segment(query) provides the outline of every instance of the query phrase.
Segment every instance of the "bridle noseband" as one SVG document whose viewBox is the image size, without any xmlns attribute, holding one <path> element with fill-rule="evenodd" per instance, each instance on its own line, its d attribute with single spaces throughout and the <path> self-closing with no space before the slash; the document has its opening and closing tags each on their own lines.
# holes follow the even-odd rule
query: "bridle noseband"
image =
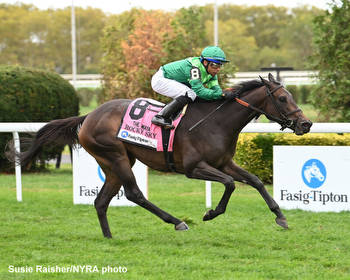
<svg viewBox="0 0 350 280">
<path fill-rule="evenodd" d="M 283 113 L 283 112 L 279 105 L 276 101 L 273 95 L 278 89 L 283 88 L 281 84 L 272 90 L 270 90 L 268 85 L 264 84 L 265 87 L 267 91 L 266 92 L 267 96 L 271 99 L 272 104 L 273 104 L 275 109 L 278 113 L 280 117 L 276 117 L 256 107 L 255 107 L 248 103 L 238 98 L 235 99 L 238 103 L 255 111 L 266 116 L 267 118 L 276 122 L 280 124 L 281 126 L 281 130 L 284 130 L 285 128 L 289 128 L 293 130 L 294 131 L 297 123 L 297 119 L 294 120 L 287 117 L 297 112 L 301 111 L 301 109 L 299 108 L 293 111 L 287 113 Z"/>
<path fill-rule="evenodd" d="M 297 120 L 292 120 L 287 117 L 297 112 L 300 112 L 301 110 L 302 109 L 298 108 L 296 110 L 289 112 L 285 114 L 282 111 L 280 107 L 276 101 L 273 95 L 278 89 L 283 88 L 283 84 L 282 86 L 281 84 L 272 90 L 269 89 L 268 85 L 265 85 L 265 86 L 267 90 L 267 96 L 269 96 L 271 100 L 273 105 L 274 105 L 275 109 L 279 114 L 281 118 L 276 118 L 276 120 L 274 121 L 278 122 L 281 126 L 281 130 L 284 130 L 285 128 L 289 128 L 293 130 L 295 129 L 296 124 Z M 267 113 L 264 114 L 268 117 Z"/>
</svg>

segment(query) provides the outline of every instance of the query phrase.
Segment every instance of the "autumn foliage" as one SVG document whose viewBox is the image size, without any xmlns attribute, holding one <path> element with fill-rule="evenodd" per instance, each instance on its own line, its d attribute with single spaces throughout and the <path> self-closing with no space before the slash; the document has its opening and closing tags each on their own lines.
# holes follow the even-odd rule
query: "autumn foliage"
<svg viewBox="0 0 350 280">
<path fill-rule="evenodd" d="M 202 46 L 193 47 L 193 42 L 200 42 L 197 38 L 205 35 L 194 33 L 191 38 L 188 33 L 187 39 L 182 36 L 187 32 L 178 28 L 177 20 L 186 18 L 188 10 L 179 10 L 176 14 L 158 11 L 132 10 L 112 23 L 106 28 L 103 43 L 106 55 L 103 61 L 104 89 L 104 99 L 109 100 L 113 98 L 130 98 L 145 97 L 154 98 L 165 102 L 167 99 L 153 92 L 151 88 L 151 77 L 158 70 L 160 66 L 168 62 L 180 59 L 180 57 L 176 57 L 177 49 L 181 49 L 182 58 L 189 56 L 198 55 L 198 51 Z M 189 20 L 195 21 L 197 19 L 191 16 Z M 197 27 L 202 28 L 199 22 Z M 183 48 L 184 44 L 188 48 Z"/>
<path fill-rule="evenodd" d="M 133 98 L 143 96 L 165 101 L 160 95 L 153 92 L 150 85 L 152 74 L 156 72 L 162 64 L 192 56 L 197 56 L 205 46 L 214 44 L 213 39 L 213 8 L 211 4 L 204 7 L 193 7 L 179 9 L 175 12 L 153 11 L 146 11 L 139 9 L 134 9 L 108 18 L 102 41 L 104 56 L 101 65 L 104 82 L 104 101 L 116 98 Z M 291 10 L 281 7 L 275 7 L 271 5 L 267 7 L 243 7 L 235 5 L 221 5 L 219 9 L 219 43 L 230 62 L 219 72 L 219 81 L 222 87 L 226 87 L 230 77 L 237 71 L 256 71 L 263 67 L 268 67 L 273 63 L 279 66 L 290 66 L 296 69 L 302 69 L 311 51 L 310 42 L 312 35 L 310 22 L 314 15 L 321 12 L 317 9 L 295 9 Z"/>
<path fill-rule="evenodd" d="M 125 69 L 128 73 L 127 82 L 124 89 L 126 94 L 129 98 L 134 98 L 142 96 L 147 97 L 151 91 L 150 84 L 150 80 L 156 69 L 158 69 L 162 63 L 162 59 L 167 55 L 162 46 L 164 35 L 171 33 L 170 18 L 164 13 L 160 11 L 150 11 L 152 12 L 141 11 L 134 23 L 134 32 L 129 35 L 127 40 L 120 42 L 125 60 Z"/>
</svg>

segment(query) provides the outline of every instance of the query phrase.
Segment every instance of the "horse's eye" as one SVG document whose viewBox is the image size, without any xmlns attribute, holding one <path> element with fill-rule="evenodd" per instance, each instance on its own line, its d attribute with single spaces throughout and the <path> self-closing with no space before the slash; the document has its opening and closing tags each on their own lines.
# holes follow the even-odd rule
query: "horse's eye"
<svg viewBox="0 0 350 280">
<path fill-rule="evenodd" d="M 286 103 L 287 101 L 287 97 L 285 96 L 281 96 L 278 98 L 280 102 Z"/>
</svg>

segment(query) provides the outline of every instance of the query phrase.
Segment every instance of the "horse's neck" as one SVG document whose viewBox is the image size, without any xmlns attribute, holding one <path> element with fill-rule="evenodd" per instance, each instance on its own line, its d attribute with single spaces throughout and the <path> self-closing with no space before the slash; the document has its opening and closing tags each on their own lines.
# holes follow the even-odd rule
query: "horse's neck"
<svg viewBox="0 0 350 280">
<path fill-rule="evenodd" d="M 256 116 L 256 112 L 234 101 L 230 101 L 225 104 L 221 104 L 226 101 L 220 100 L 210 102 L 195 102 L 190 105 L 190 109 L 189 118 L 193 119 L 195 123 L 196 122 L 206 119 L 208 115 L 212 115 L 205 121 L 216 122 L 215 130 L 221 130 L 220 134 L 231 134 L 233 132 L 238 134 L 243 128 L 245 126 Z M 242 99 L 255 107 L 261 108 L 264 104 L 265 96 L 264 87 L 251 90 L 243 95 Z M 190 125 L 193 125 L 192 121 Z M 217 111 L 214 113 L 212 112 Z"/>
<path fill-rule="evenodd" d="M 222 115 L 223 123 L 225 123 L 226 129 L 239 133 L 257 114 L 256 112 L 236 102 L 232 102 L 224 109 L 225 111 Z M 251 105 L 258 108 L 262 109 L 265 103 L 265 99 L 266 93 L 265 95 L 264 86 L 253 90 L 243 95 L 241 99 L 245 101 Z"/>
</svg>

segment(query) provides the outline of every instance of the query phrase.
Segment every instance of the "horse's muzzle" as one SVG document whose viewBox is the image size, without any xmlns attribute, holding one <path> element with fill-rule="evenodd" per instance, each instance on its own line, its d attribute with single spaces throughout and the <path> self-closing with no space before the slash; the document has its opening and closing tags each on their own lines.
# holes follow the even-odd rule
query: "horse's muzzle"
<svg viewBox="0 0 350 280">
<path fill-rule="evenodd" d="M 295 134 L 298 135 L 302 135 L 309 132 L 312 125 L 312 122 L 309 120 L 302 119 L 298 119 L 295 129 Z"/>
</svg>

